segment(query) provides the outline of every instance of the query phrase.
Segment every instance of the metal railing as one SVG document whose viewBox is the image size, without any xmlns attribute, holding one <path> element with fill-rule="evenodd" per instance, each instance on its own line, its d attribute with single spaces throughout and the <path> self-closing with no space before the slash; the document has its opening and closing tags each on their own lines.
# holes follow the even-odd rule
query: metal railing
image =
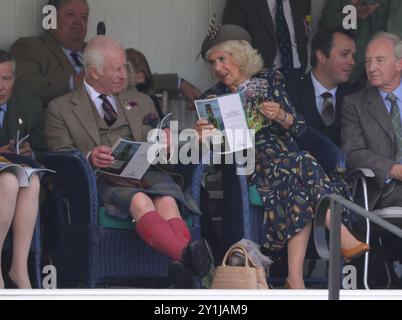
<svg viewBox="0 0 402 320">
<path fill-rule="evenodd" d="M 324 259 L 329 259 L 329 279 L 328 284 L 329 296 L 329 300 L 339 300 L 339 296 L 341 280 L 340 240 L 341 220 L 341 212 L 343 207 L 347 208 L 359 215 L 367 219 L 399 237 L 402 238 L 402 230 L 389 222 L 379 217 L 376 213 L 376 211 L 368 211 L 348 200 L 338 195 L 333 194 L 324 196 L 319 203 L 314 221 L 314 236 L 316 248 L 319 255 Z M 329 246 L 329 250 L 328 248 L 326 238 L 326 227 L 325 225 L 326 213 L 329 207 L 331 212 L 330 219 L 330 226 L 329 231 L 330 235 Z"/>
</svg>

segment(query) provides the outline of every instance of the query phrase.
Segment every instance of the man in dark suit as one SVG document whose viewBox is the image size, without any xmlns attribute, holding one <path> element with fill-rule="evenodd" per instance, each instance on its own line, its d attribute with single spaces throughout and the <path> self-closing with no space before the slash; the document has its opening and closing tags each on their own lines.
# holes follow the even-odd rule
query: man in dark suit
<svg viewBox="0 0 402 320">
<path fill-rule="evenodd" d="M 0 153 L 16 153 L 14 142 L 18 130 L 21 138 L 30 135 L 29 139 L 21 145 L 20 154 L 24 156 L 32 156 L 32 149 L 40 151 L 46 148 L 44 141 L 42 126 L 42 109 L 40 101 L 34 97 L 21 96 L 14 94 L 15 64 L 10 54 L 6 51 L 0 50 Z"/>
<path fill-rule="evenodd" d="M 342 29 L 331 29 L 329 30 L 322 30 L 317 33 L 312 42 L 312 53 L 311 57 L 312 71 L 298 79 L 289 79 L 287 86 L 287 91 L 297 111 L 304 116 L 308 125 L 314 128 L 326 136 L 340 147 L 340 140 L 341 112 L 344 96 L 355 92 L 354 88 L 350 85 L 346 83 L 353 69 L 354 63 L 354 56 L 356 49 L 354 39 L 350 33 Z M 328 119 L 325 116 L 329 114 Z"/>
<path fill-rule="evenodd" d="M 278 47 L 279 41 L 284 39 L 285 35 L 290 36 L 291 54 L 293 61 L 290 73 L 284 72 L 286 77 L 304 74 L 307 64 L 307 45 L 309 29 L 310 5 L 310 0 L 227 0 L 223 15 L 222 23 L 239 25 L 248 31 L 252 39 L 252 44 L 254 48 L 258 49 L 263 58 L 266 67 L 270 67 L 274 66 L 284 69 L 283 60 Z M 278 34 L 279 29 L 277 26 L 277 10 L 279 4 L 283 12 L 286 23 Z"/>
<path fill-rule="evenodd" d="M 19 93 L 33 95 L 39 97 L 45 106 L 52 100 L 79 87 L 83 79 L 83 52 L 85 48 L 85 42 L 89 13 L 89 8 L 87 0 L 49 0 L 49 4 L 55 6 L 57 10 L 57 29 L 44 32 L 41 36 L 18 39 L 12 46 L 11 53 L 15 57 L 17 66 L 16 89 Z M 192 101 L 200 95 L 200 91 L 186 80 L 178 78 L 177 74 L 170 74 L 159 80 L 156 76 L 157 87 L 168 90 L 173 87 L 174 94 L 180 92 Z"/>
<path fill-rule="evenodd" d="M 366 48 L 365 60 L 367 77 L 372 86 L 345 98 L 342 113 L 342 145 L 347 157 L 347 165 L 350 170 L 361 167 L 373 169 L 376 177 L 368 182 L 369 202 L 370 209 L 394 206 L 402 206 L 402 127 L 401 123 L 402 107 L 402 42 L 398 36 L 387 33 L 380 33 L 375 35 Z"/>
</svg>

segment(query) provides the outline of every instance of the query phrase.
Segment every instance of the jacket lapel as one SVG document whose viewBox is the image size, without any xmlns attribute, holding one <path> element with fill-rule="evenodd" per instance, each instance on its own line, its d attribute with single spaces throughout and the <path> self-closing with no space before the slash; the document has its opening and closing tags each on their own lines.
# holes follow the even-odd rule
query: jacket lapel
<svg viewBox="0 0 402 320">
<path fill-rule="evenodd" d="M 268 5 L 267 0 L 257 0 L 255 4 L 255 9 L 262 22 L 262 23 L 272 37 L 275 41 L 276 43 L 276 33 L 274 25 L 273 20 L 274 17 L 271 17 L 271 14 Z"/>
<path fill-rule="evenodd" d="M 390 118 L 380 94 L 376 88 L 372 87 L 368 90 L 367 99 L 367 107 L 368 111 L 371 115 L 379 124 L 391 139 L 392 143 L 394 142 L 394 133 L 392 125 Z"/>
<path fill-rule="evenodd" d="M 23 124 L 19 124 L 19 119 L 20 119 L 25 122 L 25 118 L 24 120 L 20 111 L 18 103 L 16 103 L 15 98 L 12 97 L 8 102 L 6 118 L 7 123 L 8 139 L 14 139 L 16 136 L 17 130 L 20 129 L 20 134 L 22 135 L 24 134 L 24 130 Z"/>
<path fill-rule="evenodd" d="M 135 112 L 136 109 L 129 106 L 130 98 L 132 99 L 132 95 L 129 93 L 129 89 L 116 95 L 117 97 L 117 101 L 120 105 L 127 118 L 134 140 L 140 141 L 142 135 L 141 134 L 142 130 L 141 129 L 142 126 L 140 114 Z"/>
<path fill-rule="evenodd" d="M 315 94 L 315 91 L 311 77 L 311 72 L 304 76 L 303 86 L 303 90 L 301 91 L 302 97 L 301 101 L 303 101 L 302 105 L 305 109 L 303 111 L 307 119 L 312 119 L 312 124 L 317 124 L 318 127 L 323 125 L 322 119 L 317 109 Z"/>
<path fill-rule="evenodd" d="M 82 85 L 79 90 L 75 91 L 70 100 L 71 103 L 73 104 L 72 111 L 75 115 L 78 121 L 87 132 L 92 139 L 96 145 L 100 145 L 100 138 L 97 126 L 96 125 L 96 121 L 93 114 L 92 108 L 92 104 L 88 95 L 85 89 L 84 85 Z"/>
<path fill-rule="evenodd" d="M 336 92 L 335 97 L 336 95 L 335 113 L 336 113 L 335 120 L 336 123 L 340 123 L 341 121 L 341 116 L 343 104 L 343 99 L 346 94 L 343 89 L 342 84 L 340 84 L 337 89 Z"/>
<path fill-rule="evenodd" d="M 59 62 L 63 69 L 69 70 L 71 73 L 75 73 L 75 71 L 73 67 L 67 57 L 60 45 L 53 37 L 49 32 L 45 32 L 42 36 L 43 41 L 44 43 L 56 58 Z"/>
</svg>

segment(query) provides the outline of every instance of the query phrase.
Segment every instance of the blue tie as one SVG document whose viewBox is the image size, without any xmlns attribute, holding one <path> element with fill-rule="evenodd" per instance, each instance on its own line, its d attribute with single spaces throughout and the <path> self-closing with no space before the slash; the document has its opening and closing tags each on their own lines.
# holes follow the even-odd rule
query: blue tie
<svg viewBox="0 0 402 320">
<path fill-rule="evenodd" d="M 4 127 L 3 126 L 3 122 L 4 120 L 5 110 L 1 108 L 0 108 L 0 128 Z"/>
<path fill-rule="evenodd" d="M 74 61 L 75 65 L 80 68 L 84 67 L 83 66 L 80 60 L 80 55 L 74 52 L 71 52 L 70 55 Z"/>
<path fill-rule="evenodd" d="M 276 20 L 276 29 L 277 39 L 282 67 L 282 71 L 285 75 L 289 75 L 293 69 L 293 58 L 291 42 L 289 29 L 285 18 L 283 4 L 283 0 L 276 0 L 276 4 L 277 4 L 275 20 Z"/>
</svg>

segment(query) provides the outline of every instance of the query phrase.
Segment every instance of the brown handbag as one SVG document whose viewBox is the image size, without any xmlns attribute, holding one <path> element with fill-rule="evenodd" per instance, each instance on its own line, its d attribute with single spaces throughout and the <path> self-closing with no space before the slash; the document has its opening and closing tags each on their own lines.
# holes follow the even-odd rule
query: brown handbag
<svg viewBox="0 0 402 320">
<path fill-rule="evenodd" d="M 226 252 L 221 266 L 217 267 L 217 269 L 212 282 L 211 289 L 269 289 L 266 280 L 266 274 L 263 268 L 257 266 L 248 254 L 246 249 L 242 246 L 237 245 L 232 247 Z M 244 258 L 244 266 L 234 266 L 228 265 L 231 257 L 234 253 L 241 254 Z"/>
</svg>

